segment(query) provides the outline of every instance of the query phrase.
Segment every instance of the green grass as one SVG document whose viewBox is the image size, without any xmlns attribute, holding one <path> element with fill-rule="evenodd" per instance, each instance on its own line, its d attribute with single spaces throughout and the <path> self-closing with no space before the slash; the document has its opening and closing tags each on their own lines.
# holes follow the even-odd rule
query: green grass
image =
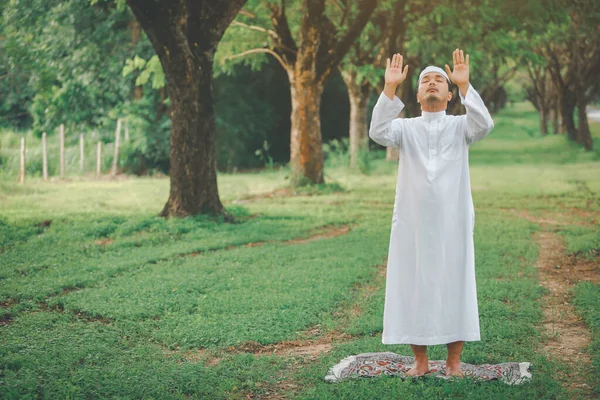
<svg viewBox="0 0 600 400">
<path fill-rule="evenodd" d="M 594 139 L 594 151 L 588 152 L 576 144 L 569 143 L 565 135 L 556 135 L 551 133 L 544 136 L 539 133 L 539 115 L 529 103 L 518 103 L 508 107 L 496 116 L 494 116 L 495 128 L 485 140 L 474 144 L 471 148 L 469 158 L 472 165 L 482 164 L 491 165 L 550 164 L 570 164 L 591 161 L 600 161 L 600 124 L 591 124 L 592 135 Z"/>
<path fill-rule="evenodd" d="M 589 259 L 593 259 L 600 256 L 600 232 L 597 226 L 567 226 L 561 233 L 565 236 L 567 244 L 567 251 L 571 254 Z"/>
<path fill-rule="evenodd" d="M 85 322 L 68 313 L 38 312 L 24 315 L 15 323 L 20 329 L 3 329 L 2 364 L 2 398 L 40 397 L 45 398 L 126 398 L 184 399 L 190 396 L 197 398 L 227 398 L 254 388 L 255 382 L 272 382 L 271 370 L 282 366 L 283 361 L 273 357 L 256 359 L 251 355 L 245 354 L 228 357 L 216 367 L 205 367 L 202 363 L 182 362 L 182 358 L 165 352 L 159 345 L 131 336 L 121 326 L 96 322 Z"/>
<path fill-rule="evenodd" d="M 592 373 L 589 381 L 596 396 L 600 396 L 600 311 L 599 307 L 600 301 L 600 285 L 594 284 L 590 282 L 581 282 L 575 287 L 574 294 L 574 302 L 577 312 L 582 315 L 587 325 L 591 330 L 592 340 L 589 350 L 592 360 Z"/>
<path fill-rule="evenodd" d="M 560 366 L 543 352 L 541 289 L 534 266 L 538 253 L 531 235 L 541 227 L 518 217 L 511 209 L 540 215 L 574 209 L 600 213 L 598 170 L 600 163 L 595 154 L 564 143 L 561 137 L 537 135 L 535 113 L 519 104 L 496 116 L 496 130 L 471 150 L 471 177 L 476 214 L 475 238 L 478 293 L 482 341 L 466 344 L 462 360 L 469 363 L 533 362 L 533 379 L 529 384 L 513 387 L 497 382 L 479 384 L 428 379 L 410 382 L 386 378 L 326 384 L 323 380 L 328 368 L 350 354 L 382 350 L 410 354 L 409 346 L 384 346 L 381 342 L 384 280 L 377 277 L 377 267 L 384 263 L 388 245 L 397 166 L 372 157 L 368 175 L 352 173 L 339 166 L 326 168 L 327 186 L 290 191 L 288 195 L 254 196 L 286 187 L 286 170 L 219 175 L 219 192 L 227 208 L 236 218 L 235 225 L 205 217 L 165 220 L 157 216 L 168 196 L 168 179 L 146 178 L 95 181 L 73 175 L 66 181 L 43 182 L 35 177 L 20 186 L 6 173 L 0 183 L 0 398 L 244 398 L 248 395 L 261 396 L 282 380 L 296 384 L 296 390 L 285 394 L 302 399 L 325 398 L 566 398 L 568 394 L 556 378 Z M 349 334 L 350 338 L 335 343 L 332 351 L 310 360 L 229 351 L 230 347 L 250 342 L 266 345 L 299 338 L 306 329 L 316 326 Z M 583 284 L 577 287 L 575 302 L 595 336 L 590 350 L 598 372 L 598 286 Z M 597 227 L 566 226 L 562 231 L 570 252 L 598 257 Z M 334 226 L 349 226 L 348 234 L 307 242 L 288 242 Z M 444 346 L 432 346 L 430 359 L 444 359 Z M 216 366 L 206 363 L 210 357 L 222 358 Z M 348 311 L 357 305 L 362 310 L 359 316 Z M 374 291 L 365 296 L 363 289 L 374 285 Z"/>
</svg>

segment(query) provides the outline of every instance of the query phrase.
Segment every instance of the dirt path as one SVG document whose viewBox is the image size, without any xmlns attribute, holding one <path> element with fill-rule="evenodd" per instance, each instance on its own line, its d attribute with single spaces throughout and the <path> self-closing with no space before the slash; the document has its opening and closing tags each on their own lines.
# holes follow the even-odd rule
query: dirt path
<svg viewBox="0 0 600 400">
<path fill-rule="evenodd" d="M 594 262 L 568 255 L 563 237 L 553 231 L 566 223 L 549 217 L 542 217 L 532 216 L 527 213 L 521 213 L 521 217 L 540 225 L 542 229 L 535 233 L 533 237 L 538 248 L 538 258 L 536 265 L 539 276 L 540 284 L 550 291 L 541 301 L 545 317 L 542 326 L 544 332 L 548 338 L 544 345 L 544 351 L 553 359 L 563 366 L 562 373 L 558 378 L 568 390 L 571 398 L 593 398 L 591 387 L 584 381 L 591 372 L 591 360 L 586 350 L 590 343 L 590 333 L 583 321 L 576 313 L 572 303 L 571 289 L 580 281 L 592 281 L 598 284 L 598 267 Z"/>
</svg>

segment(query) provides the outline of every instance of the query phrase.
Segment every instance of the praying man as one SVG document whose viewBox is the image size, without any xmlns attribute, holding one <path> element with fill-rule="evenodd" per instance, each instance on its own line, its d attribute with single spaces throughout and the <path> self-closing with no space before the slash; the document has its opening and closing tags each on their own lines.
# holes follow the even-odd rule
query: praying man
<svg viewBox="0 0 600 400">
<path fill-rule="evenodd" d="M 408 64 L 403 69 L 403 55 L 395 54 L 387 62 L 385 74 L 385 87 L 374 108 L 369 135 L 379 145 L 399 148 L 399 164 L 388 256 L 382 339 L 383 344 L 410 344 L 415 358 L 415 365 L 406 373 L 410 376 L 424 376 L 429 370 L 427 352 L 427 345 L 446 344 L 448 352 L 446 361 L 445 374 L 449 376 L 463 376 L 460 366 L 460 357 L 465 341 L 479 341 L 480 337 L 475 275 L 473 233 L 475 217 L 471 193 L 468 159 L 469 146 L 487 135 L 494 126 L 491 116 L 480 96 L 470 84 L 469 55 L 465 58 L 462 50 L 456 49 L 453 53 L 453 72 L 446 63 L 445 71 L 438 67 L 429 66 L 422 71 L 418 81 L 417 99 L 423 114 L 415 118 L 397 118 L 404 105 L 395 94 L 396 88 L 407 78 Z M 456 116 L 446 115 L 447 106 L 452 97 L 450 81 L 458 87 L 461 101 L 466 109 L 466 115 Z"/>
</svg>

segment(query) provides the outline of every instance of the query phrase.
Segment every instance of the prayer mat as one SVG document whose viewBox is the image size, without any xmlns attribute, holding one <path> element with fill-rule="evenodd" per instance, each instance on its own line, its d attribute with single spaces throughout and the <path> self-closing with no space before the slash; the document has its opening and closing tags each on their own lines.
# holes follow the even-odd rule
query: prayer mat
<svg viewBox="0 0 600 400">
<path fill-rule="evenodd" d="M 411 369 L 414 363 L 414 358 L 409 356 L 403 356 L 390 352 L 380 352 L 378 353 L 364 353 L 347 357 L 329 370 L 325 380 L 330 383 L 336 383 L 346 379 L 381 376 L 383 375 L 400 377 L 401 379 L 412 378 L 404 374 Z M 484 381 L 499 380 L 510 385 L 518 385 L 530 380 L 532 376 L 529 371 L 530 363 L 526 362 L 510 362 L 499 364 L 488 364 L 476 365 L 461 363 L 461 369 L 464 375 L 464 379 L 473 379 L 477 381 Z M 447 379 L 457 379 L 445 375 L 445 361 L 429 361 L 430 372 L 423 376 Z"/>
</svg>

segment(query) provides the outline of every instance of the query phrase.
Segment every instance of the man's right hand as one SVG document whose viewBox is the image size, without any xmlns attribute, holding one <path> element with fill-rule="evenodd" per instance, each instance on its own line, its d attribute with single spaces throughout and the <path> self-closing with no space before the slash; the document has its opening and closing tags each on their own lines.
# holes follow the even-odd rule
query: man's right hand
<svg viewBox="0 0 600 400">
<path fill-rule="evenodd" d="M 387 61 L 387 65 L 385 73 L 385 83 L 384 92 L 389 99 L 393 100 L 397 86 L 401 84 L 406 78 L 408 69 L 408 64 L 402 69 L 403 61 L 403 56 L 398 53 L 393 55 L 391 61 L 388 57 Z"/>
<path fill-rule="evenodd" d="M 408 65 L 405 66 L 404 69 L 402 68 L 403 64 L 403 56 L 398 53 L 393 55 L 391 61 L 388 57 L 387 61 L 387 65 L 385 73 L 385 85 L 390 84 L 398 86 L 406 79 L 408 69 Z"/>
</svg>

